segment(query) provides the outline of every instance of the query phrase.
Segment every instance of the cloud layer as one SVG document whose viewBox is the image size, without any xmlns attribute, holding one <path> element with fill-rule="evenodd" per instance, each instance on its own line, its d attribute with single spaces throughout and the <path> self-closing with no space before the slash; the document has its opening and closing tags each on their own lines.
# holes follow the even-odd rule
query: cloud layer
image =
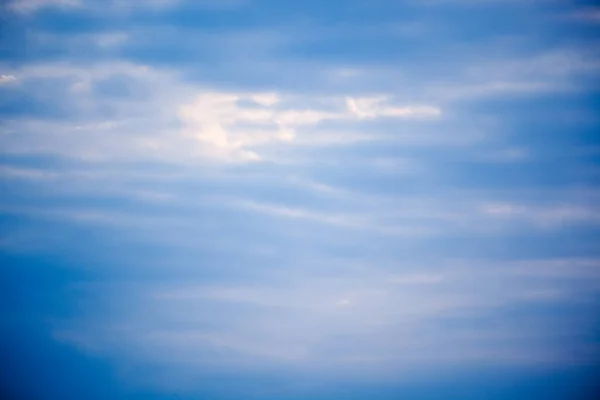
<svg viewBox="0 0 600 400">
<path fill-rule="evenodd" d="M 152 399 L 178 394 L 186 398 L 341 398 L 334 388 L 356 388 L 350 398 L 396 397 L 417 381 L 428 387 L 457 371 L 502 371 L 489 380 L 559 371 L 567 375 L 596 366 L 598 358 L 597 310 L 600 285 L 597 102 L 600 63 L 595 9 L 562 2 L 380 1 L 287 3 L 275 1 L 112 1 L 108 2 L 11 0 L 1 7 L 12 20 L 2 28 L 0 74 L 0 248 L 8 306 L 0 308 L 6 342 L 21 350 L 35 343 L 63 346 L 81 357 L 96 357 L 119 378 L 108 398 Z M 94 390 L 74 387 L 70 395 L 41 381 L 39 391 L 66 398 L 87 398 Z M 41 398 L 35 390 L 13 378 L 16 393 Z M 91 368 L 86 374 L 92 388 L 105 384 Z M 21 358 L 42 366 L 44 352 Z M 512 398 L 531 398 L 530 392 L 516 390 Z M 375 393 L 360 397 L 361 390 L 374 387 Z M 477 387 L 475 377 L 464 386 Z"/>
</svg>

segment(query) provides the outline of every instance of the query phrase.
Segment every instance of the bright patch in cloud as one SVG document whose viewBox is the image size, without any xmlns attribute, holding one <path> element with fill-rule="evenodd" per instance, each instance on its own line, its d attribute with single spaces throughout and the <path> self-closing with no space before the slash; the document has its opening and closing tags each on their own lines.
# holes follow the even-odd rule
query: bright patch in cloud
<svg viewBox="0 0 600 400">
<path fill-rule="evenodd" d="M 0 74 L 0 84 L 6 84 L 17 81 L 16 80 L 16 78 L 14 77 L 15 76 L 2 74 L 1 76 Z"/>
<path fill-rule="evenodd" d="M 290 98 L 291 106 L 284 105 L 287 99 L 283 96 L 275 94 L 252 93 L 248 94 L 224 93 L 213 92 L 199 95 L 193 103 L 181 107 L 180 115 L 187 126 L 188 134 L 209 147 L 209 155 L 250 161 L 262 159 L 260 155 L 251 148 L 275 142 L 287 142 L 292 143 L 303 134 L 303 128 L 313 127 L 323 122 L 336 121 L 352 121 L 354 117 L 375 119 L 384 117 L 395 118 L 426 117 L 436 117 L 440 115 L 440 109 L 433 107 L 394 107 L 385 98 L 369 99 L 347 99 L 348 109 L 341 108 L 341 98 L 310 99 L 314 101 L 330 103 L 331 109 L 316 109 L 302 106 L 302 98 Z M 259 106 L 247 104 L 251 100 Z"/>
</svg>

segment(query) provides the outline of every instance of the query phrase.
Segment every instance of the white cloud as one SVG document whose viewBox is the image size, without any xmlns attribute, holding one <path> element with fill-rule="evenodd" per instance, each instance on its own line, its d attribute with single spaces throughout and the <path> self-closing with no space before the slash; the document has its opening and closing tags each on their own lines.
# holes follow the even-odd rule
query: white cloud
<svg viewBox="0 0 600 400">
<path fill-rule="evenodd" d="M 224 158 L 235 158 L 243 160 L 258 160 L 262 157 L 251 148 L 275 142 L 303 142 L 302 129 L 306 127 L 313 127 L 325 121 L 351 121 L 357 116 L 361 118 L 379 118 L 384 117 L 399 118 L 422 117 L 438 117 L 441 111 L 435 107 L 395 107 L 385 98 L 369 99 L 347 99 L 348 109 L 339 107 L 340 99 L 309 99 L 318 102 L 330 102 L 336 108 L 330 110 L 302 107 L 302 98 L 291 98 L 300 105 L 293 107 L 279 104 L 286 101 L 286 97 L 278 94 L 209 92 L 199 95 L 193 103 L 182 106 L 180 114 L 187 126 L 188 135 L 209 146 L 210 155 Z M 250 100 L 260 104 L 260 108 L 244 105 L 243 101 Z"/>
<path fill-rule="evenodd" d="M 553 81 L 491 81 L 479 83 L 448 84 L 431 87 L 426 90 L 430 96 L 438 100 L 447 101 L 507 95 L 520 95 L 571 91 L 576 88 L 569 84 Z"/>
<path fill-rule="evenodd" d="M 115 32 L 111 33 L 104 33 L 97 35 L 94 37 L 99 47 L 105 48 L 109 48 L 116 47 L 128 41 L 129 39 L 129 34 L 122 32 Z"/>
<path fill-rule="evenodd" d="M 530 205 L 510 203 L 489 203 L 482 206 L 483 213 L 494 218 L 501 219 L 509 219 L 526 221 L 542 228 L 554 228 L 565 224 L 582 223 L 598 224 L 600 221 L 600 210 L 596 208 L 577 203 L 571 204 L 539 205 Z"/>
<path fill-rule="evenodd" d="M 55 84 L 62 97 L 59 106 L 68 108 L 73 120 L 88 120 L 86 124 L 50 121 L 36 140 L 22 136 L 5 137 L 7 151 L 23 151 L 34 143 L 38 151 L 65 153 L 71 151 L 70 156 L 103 158 L 124 157 L 129 151 L 132 157 L 162 157 L 166 159 L 242 162 L 263 160 L 270 144 L 326 146 L 349 144 L 365 140 L 380 140 L 381 135 L 360 133 L 360 119 L 395 118 L 400 119 L 438 118 L 441 112 L 436 106 L 397 106 L 387 98 L 346 98 L 342 96 L 305 96 L 291 93 L 227 91 L 207 90 L 200 86 L 183 82 L 176 71 L 158 69 L 127 62 L 112 62 L 80 67 L 65 63 L 31 64 L 13 71 L 25 85 L 41 81 Z M 121 98 L 103 98 L 97 94 L 96 87 L 114 78 L 126 79 L 128 96 Z M 29 131 L 28 136 L 36 135 L 34 131 L 18 124 L 28 124 L 30 129 L 34 127 L 33 121 L 15 122 L 10 123 L 13 130 Z M 82 129 L 86 127 L 86 138 L 67 136 L 66 132 Z M 62 132 L 59 140 L 46 140 L 52 133 L 51 125 Z M 37 94 L 35 85 L 29 85 L 33 95 L 47 100 L 47 89 Z M 118 34 L 107 38 L 110 45 L 127 38 Z M 98 110 L 112 110 L 110 115 L 97 116 Z M 112 136 L 120 138 L 118 147 L 113 146 Z M 136 121 L 145 121 L 144 126 L 135 127 Z M 176 133 L 176 125 L 182 126 Z M 356 132 L 349 131 L 353 126 Z"/>
<path fill-rule="evenodd" d="M 151 68 L 145 65 L 122 61 L 116 61 L 114 62 L 100 63 L 84 66 L 77 66 L 67 62 L 56 62 L 33 64 L 26 65 L 18 69 L 18 75 L 22 80 L 41 79 L 49 80 L 69 78 L 72 79 L 98 79 L 105 78 L 117 75 L 123 75 L 133 77 L 142 77 L 154 78 L 160 73 L 159 70 Z"/>
<path fill-rule="evenodd" d="M 40 169 L 29 168 L 9 167 L 11 166 L 0 165 L 0 177 L 4 179 L 16 179 L 39 180 L 55 179 L 58 175 L 54 173 Z"/>
<path fill-rule="evenodd" d="M 106 0 L 102 2 L 102 7 L 110 7 L 111 10 L 118 11 L 131 11 L 142 8 L 164 9 L 170 7 L 174 7 L 181 3 L 190 0 L 146 0 L 142 1 L 134 0 Z M 245 5 L 249 0 L 193 0 L 191 3 L 196 6 L 208 9 L 225 9 L 236 8 Z M 97 6 L 95 0 L 84 0 L 89 7 Z"/>
<path fill-rule="evenodd" d="M 359 118 L 365 118 L 367 119 L 383 117 L 394 117 L 398 118 L 415 117 L 436 117 L 441 115 L 441 110 L 436 107 L 427 106 L 405 107 L 398 107 L 390 105 L 388 99 L 383 96 L 381 97 L 347 98 L 346 101 L 348 109 L 351 113 Z"/>
<path fill-rule="evenodd" d="M 7 84 L 13 82 L 14 82 L 17 80 L 15 76 L 2 74 L 1 76 L 0 74 L 0 85 Z"/>
<path fill-rule="evenodd" d="M 272 106 L 276 104 L 280 101 L 280 97 L 275 93 L 256 93 L 258 94 L 254 94 L 251 98 L 256 102 L 264 106 L 268 107 Z"/>
<path fill-rule="evenodd" d="M 396 284 L 406 285 L 417 285 L 421 284 L 425 285 L 442 283 L 443 278 L 443 274 L 429 274 L 419 274 L 397 275 L 393 276 L 388 280 Z"/>
<path fill-rule="evenodd" d="M 40 9 L 50 7 L 77 7 L 82 5 L 81 0 L 13 0 L 8 3 L 8 8 L 22 13 L 29 13 L 34 12 Z"/>
<path fill-rule="evenodd" d="M 141 8 L 161 8 L 170 7 L 180 3 L 181 0 L 146 0 L 142 1 L 134 0 L 104 0 L 101 2 L 94 0 L 9 0 L 8 8 L 21 13 L 32 13 L 44 8 L 55 7 L 67 7 L 65 8 L 80 7 L 92 11 L 97 11 L 104 12 L 108 10 L 113 11 L 128 11 Z M 211 1 L 204 1 L 202 5 L 212 7 L 217 2 Z M 226 1 L 224 3 L 233 3 L 237 0 Z"/>
</svg>

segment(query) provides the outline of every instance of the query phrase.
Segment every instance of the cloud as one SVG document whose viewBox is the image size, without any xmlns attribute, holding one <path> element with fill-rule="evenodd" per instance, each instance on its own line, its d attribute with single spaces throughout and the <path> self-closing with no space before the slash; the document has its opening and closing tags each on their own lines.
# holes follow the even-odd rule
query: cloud
<svg viewBox="0 0 600 400">
<path fill-rule="evenodd" d="M 35 82 L 44 82 L 45 87 L 53 85 L 61 98 L 60 107 L 68 107 L 71 118 L 75 120 L 87 120 L 86 125 L 64 121 L 60 128 L 55 120 L 49 125 L 56 125 L 66 143 L 57 146 L 58 142 L 35 140 L 37 146 L 47 145 L 46 151 L 65 152 L 72 148 L 71 155 L 101 157 L 120 157 L 129 151 L 132 157 L 157 157 L 235 162 L 248 162 L 264 160 L 265 153 L 260 152 L 275 144 L 292 146 L 309 144 L 313 146 L 343 144 L 363 140 L 380 140 L 377 134 L 359 134 L 348 131 L 363 120 L 392 119 L 433 119 L 441 117 L 441 110 L 433 106 L 397 106 L 388 97 L 367 98 L 338 95 L 308 96 L 290 93 L 251 91 L 216 91 L 183 82 L 176 71 L 125 62 L 112 62 L 83 67 L 62 63 L 32 64 L 14 71 L 31 94 L 47 101 L 45 92 L 36 90 Z M 32 129 L 38 122 L 12 121 L 13 128 L 29 131 L 29 135 L 37 135 Z M 118 85 L 124 89 L 122 97 L 104 96 L 101 88 Z M 112 143 L 108 138 L 120 136 L 119 155 L 112 153 L 106 145 Z M 6 148 L 21 151 L 32 141 L 18 143 L 18 137 L 14 136 L 15 143 L 8 143 Z M 63 134 L 74 130 L 85 131 L 86 141 L 80 141 Z M 135 127 L 136 120 L 152 114 L 152 122 L 146 117 L 144 126 Z M 146 126 L 154 129 L 140 134 Z M 181 129 L 177 132 L 175 126 L 177 119 Z M 82 132 L 76 135 L 83 139 Z M 342 129 L 348 133 L 339 134 Z"/>
<path fill-rule="evenodd" d="M 587 364 L 595 354 L 591 334 L 600 283 L 595 236 L 600 219 L 592 177 L 576 175 L 577 168 L 592 167 L 593 149 L 587 146 L 598 118 L 560 120 L 561 111 L 592 112 L 591 92 L 598 73 L 598 56 L 576 33 L 549 29 L 555 21 L 524 7 L 508 25 L 496 24 L 498 7 L 474 7 L 476 25 L 454 19 L 451 7 L 440 12 L 388 2 L 393 12 L 368 2 L 336 8 L 274 4 L 267 11 L 261 1 L 124 1 L 29 2 L 12 9 L 27 14 L 48 7 L 62 7 L 61 12 L 27 16 L 26 57 L 16 48 L 2 69 L 1 83 L 15 83 L 1 102 L 0 180 L 7 187 L 0 200 L 0 248 L 10 256 L 49 260 L 36 266 L 44 277 L 55 262 L 73 266 L 64 298 L 83 306 L 51 320 L 54 336 L 125 371 L 126 383 L 169 381 L 171 391 L 180 391 L 188 377 L 197 391 L 215 371 L 229 370 L 237 378 L 274 376 L 270 371 L 311 381 L 334 376 L 339 387 L 358 378 L 391 383 L 443 365 L 453 371 L 501 365 L 514 369 Z M 46 18 L 77 18 L 93 18 L 93 26 L 66 26 Z M 561 47 L 543 32 L 552 31 L 576 47 Z"/>
<path fill-rule="evenodd" d="M 100 35 L 96 36 L 97 43 L 99 47 L 105 48 L 109 48 L 118 46 L 128 41 L 129 39 L 129 34 L 122 32 L 116 32 L 114 33 L 104 33 Z"/>
<path fill-rule="evenodd" d="M 190 135 L 202 142 L 211 146 L 214 155 L 221 157 L 235 157 L 242 160 L 260 160 L 261 156 L 250 148 L 274 142 L 285 142 L 293 144 L 302 133 L 302 129 L 326 122 L 351 120 L 355 117 L 372 119 L 385 117 L 394 118 L 427 117 L 437 117 L 442 113 L 435 107 L 393 107 L 386 98 L 346 99 L 347 109 L 340 107 L 341 99 L 333 98 L 311 98 L 312 102 L 330 104 L 330 110 L 302 107 L 302 97 L 287 97 L 273 93 L 222 93 L 214 92 L 199 95 L 194 103 L 182 106 L 180 114 L 187 125 Z M 301 107 L 285 106 L 285 102 L 296 103 Z M 250 101 L 255 103 L 261 107 L 245 104 Z"/>
<path fill-rule="evenodd" d="M 389 280 L 396 284 L 406 285 L 421 284 L 426 285 L 433 284 L 437 284 L 443 281 L 443 275 L 439 274 L 413 274 L 411 275 L 400 275 L 394 276 Z"/>
<path fill-rule="evenodd" d="M 583 8 L 573 12 L 569 14 L 569 18 L 579 21 L 586 22 L 595 24 L 600 23 L 600 8 L 596 7 L 589 7 L 587 8 Z"/>
<path fill-rule="evenodd" d="M 0 74 L 0 85 L 8 84 L 16 81 L 17 80 L 15 76 L 2 74 L 1 76 Z"/>
<path fill-rule="evenodd" d="M 551 228 L 565 224 L 580 223 L 598 224 L 600 221 L 600 211 L 596 208 L 587 206 L 580 204 L 561 204 L 550 206 L 531 206 L 519 204 L 503 203 L 492 203 L 484 205 L 482 209 L 485 214 L 497 219 L 511 219 L 528 221 L 542 228 Z"/>
<path fill-rule="evenodd" d="M 86 318 L 56 329 L 57 336 L 89 352 L 115 355 L 127 349 L 127 356 L 139 361 L 157 363 L 167 370 L 198 371 L 220 365 L 235 370 L 266 367 L 303 369 L 319 374 L 321 369 L 334 368 L 340 373 L 356 370 L 365 373 L 373 367 L 391 378 L 405 367 L 409 369 L 434 362 L 455 366 L 476 365 L 559 365 L 590 362 L 586 356 L 578 357 L 547 344 L 574 328 L 558 324 L 559 316 L 554 313 L 552 318 L 527 314 L 525 320 L 512 312 L 526 309 L 533 301 L 552 304 L 582 301 L 581 293 L 593 293 L 600 283 L 596 268 L 599 260 L 547 259 L 522 262 L 489 263 L 484 260 L 444 261 L 437 266 L 438 273 L 390 273 L 373 266 L 363 269 L 348 268 L 344 275 L 328 276 L 325 270 L 316 273 L 294 268 L 291 263 L 270 281 L 256 283 L 206 284 L 176 283 L 152 284 L 127 290 L 129 301 L 121 303 L 119 298 L 111 299 L 121 305 L 108 326 L 103 319 Z M 111 297 L 121 292 L 108 285 L 86 288 Z M 501 323 L 489 327 L 489 318 L 500 313 L 506 316 Z M 503 343 L 502 349 L 494 350 L 494 343 Z M 126 321 L 126 330 L 117 328 Z M 398 271 L 413 269 L 406 265 Z M 439 331 L 444 331 L 443 340 L 439 338 Z M 152 312 L 139 312 L 141 308 Z"/>
<path fill-rule="evenodd" d="M 491 60 L 478 65 L 474 65 L 467 69 L 469 75 L 473 77 L 483 77 L 495 79 L 526 79 L 530 80 L 542 78 L 562 79 L 585 74 L 597 75 L 600 71 L 600 61 L 593 46 L 582 46 L 578 48 L 562 48 L 514 59 Z"/>
<path fill-rule="evenodd" d="M 43 8 L 58 7 L 78 7 L 82 6 L 82 0 L 11 0 L 8 4 L 8 8 L 21 13 L 31 13 Z"/>
<path fill-rule="evenodd" d="M 427 106 L 415 107 L 398 107 L 390 106 L 386 97 L 372 97 L 368 98 L 347 98 L 346 101 L 349 111 L 359 118 L 366 118 L 368 119 L 384 117 L 394 117 L 398 118 L 407 117 L 435 117 L 441 115 L 441 110 L 436 107 Z"/>
<path fill-rule="evenodd" d="M 4 179 L 16 179 L 39 180 L 55 179 L 58 175 L 54 173 L 40 169 L 28 168 L 23 168 L 0 165 L 0 176 Z"/>
<path fill-rule="evenodd" d="M 518 95 L 539 95 L 547 93 L 572 93 L 578 91 L 587 91 L 592 89 L 585 79 L 596 77 L 600 74 L 600 61 L 593 46 L 589 45 L 576 48 L 568 47 L 555 49 L 513 58 L 505 57 L 499 58 L 492 56 L 487 59 L 476 59 L 465 65 L 460 72 L 460 78 L 451 81 L 425 85 L 423 90 L 427 97 L 437 101 L 451 103 L 465 99 L 492 98 L 507 98 Z"/>
<path fill-rule="evenodd" d="M 57 7 L 62 8 L 78 8 L 86 10 L 105 11 L 109 10 L 115 12 L 143 8 L 157 8 L 159 9 L 173 6 L 181 2 L 181 0 L 147 0 L 142 2 L 134 0 L 109 0 L 103 1 L 101 6 L 94 0 L 9 0 L 8 8 L 20 13 L 32 13 L 45 8 Z M 210 5 L 213 1 L 203 2 Z"/>
<path fill-rule="evenodd" d="M 440 85 L 429 89 L 432 97 L 446 101 L 495 97 L 514 95 L 521 95 L 538 94 L 558 92 L 568 92 L 575 89 L 573 86 L 554 82 L 534 81 L 498 81 L 491 82 L 455 85 L 457 84 Z"/>
</svg>

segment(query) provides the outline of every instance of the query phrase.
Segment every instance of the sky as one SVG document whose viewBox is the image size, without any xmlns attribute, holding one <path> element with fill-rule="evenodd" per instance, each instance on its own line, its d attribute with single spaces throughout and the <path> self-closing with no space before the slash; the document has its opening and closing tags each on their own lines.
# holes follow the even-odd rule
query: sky
<svg viewBox="0 0 600 400">
<path fill-rule="evenodd" d="M 592 1 L 537 0 L 0 0 L 0 395 L 10 400 L 256 400 L 593 399 L 600 392 L 596 382 L 600 357 L 600 10 Z"/>
</svg>

